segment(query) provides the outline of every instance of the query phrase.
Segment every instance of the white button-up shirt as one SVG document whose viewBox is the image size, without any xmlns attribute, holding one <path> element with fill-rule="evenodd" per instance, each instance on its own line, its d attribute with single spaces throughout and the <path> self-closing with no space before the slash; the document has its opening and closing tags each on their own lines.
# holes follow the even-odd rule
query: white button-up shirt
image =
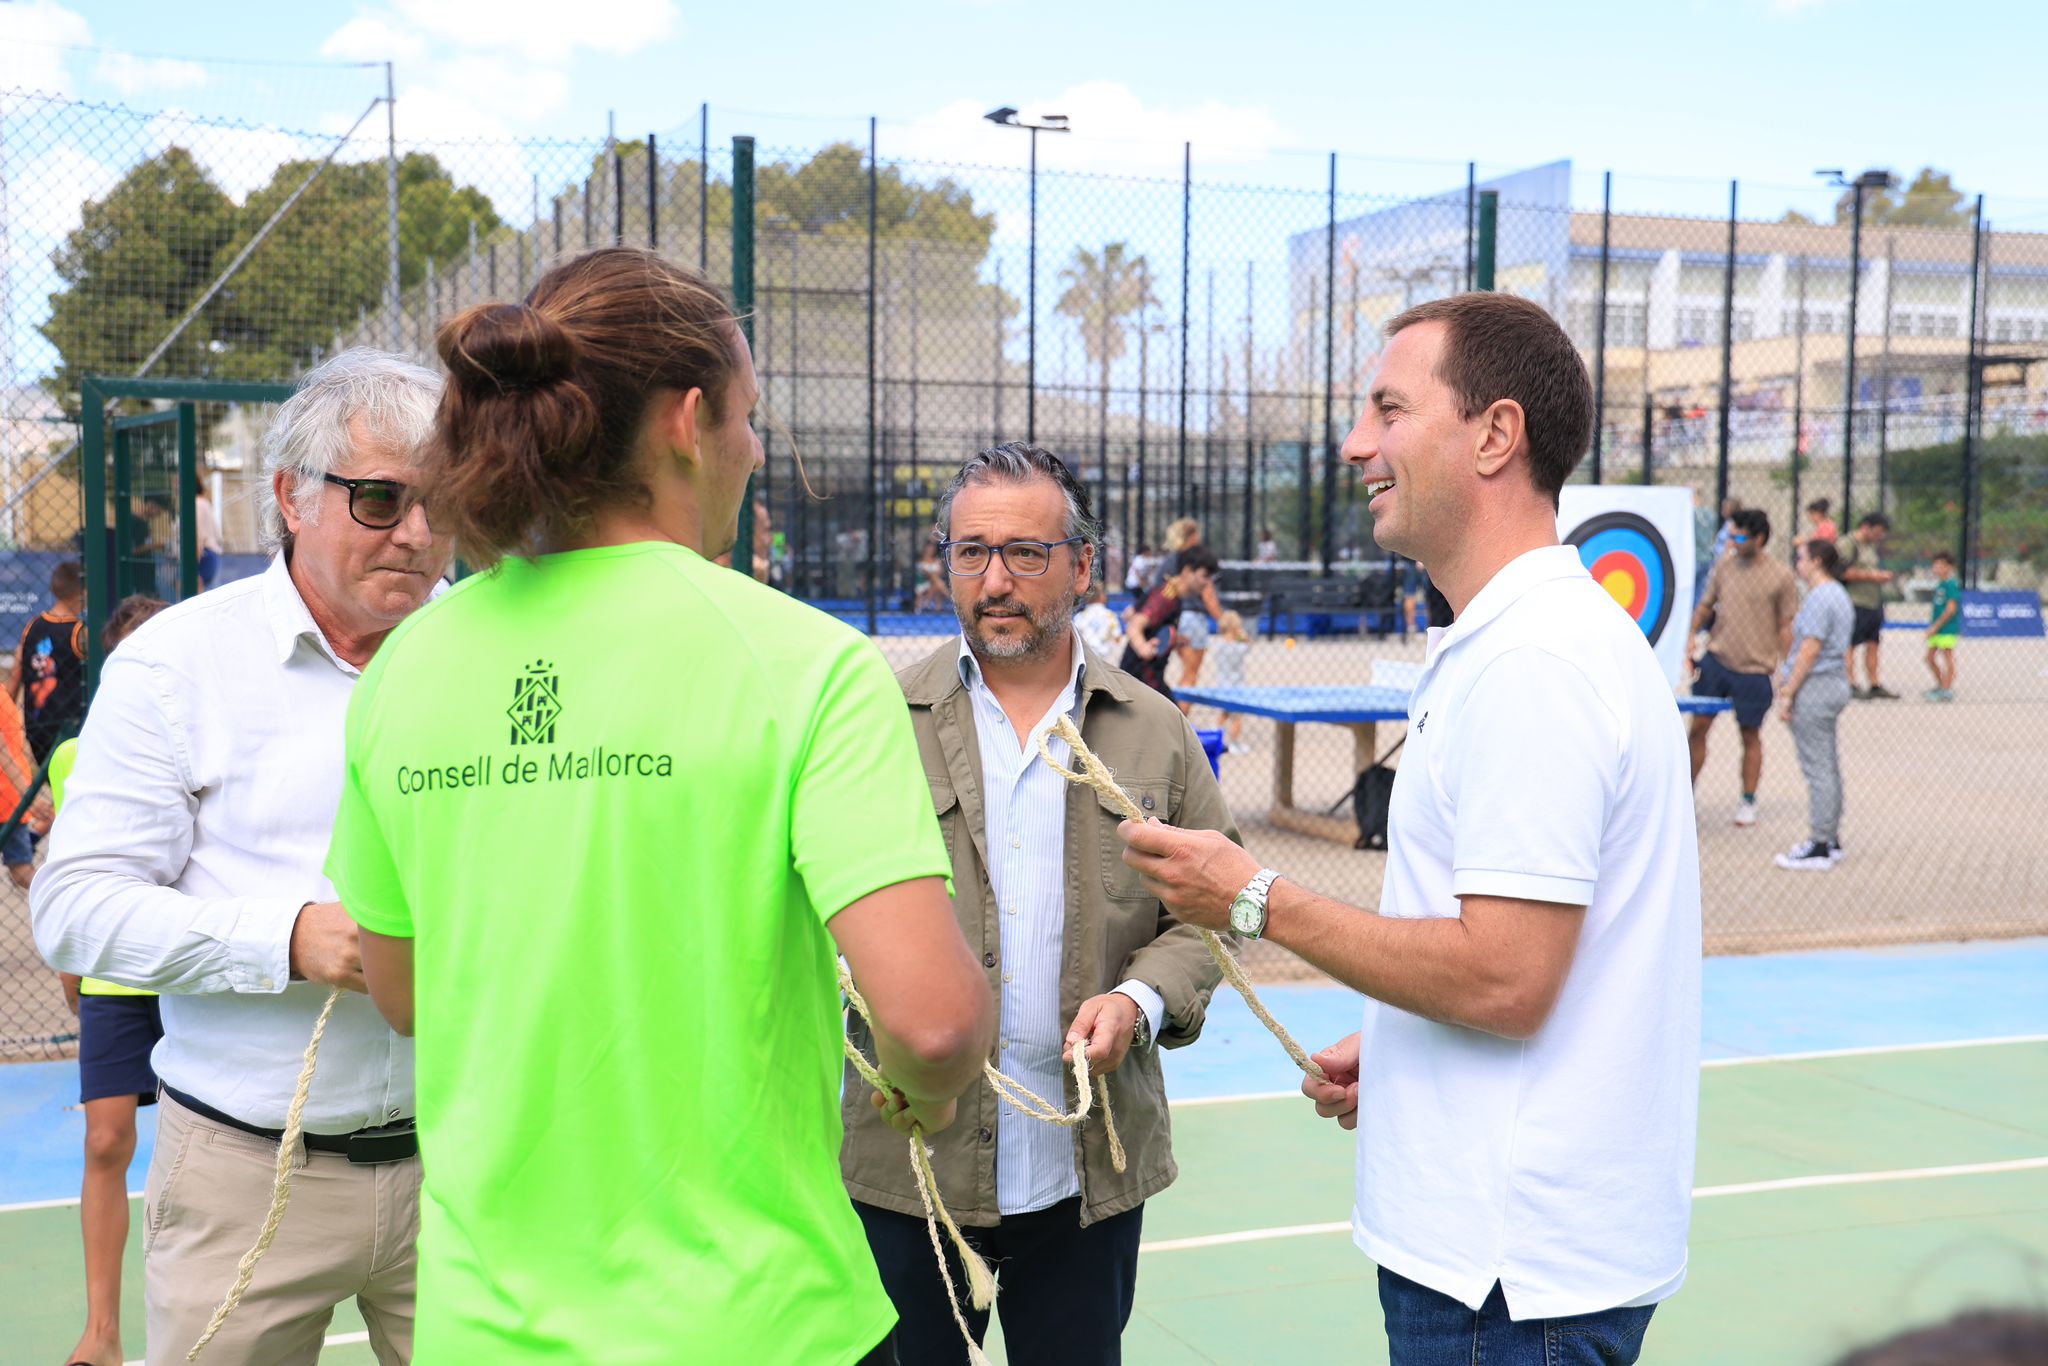
<svg viewBox="0 0 2048 1366">
<path fill-rule="evenodd" d="M 1686 741 L 1668 683 L 1640 629 L 1587 572 L 1573 546 L 1534 549 L 1503 567 L 1447 629 L 1431 631 L 1392 797 L 1380 915 L 1408 919 L 1458 916 L 1461 896 L 1483 895 L 1586 908 L 1574 957 L 1555 1008 L 1533 1038 L 1517 1042 L 1368 1001 L 1361 1042 L 1355 1240 L 1378 1264 L 1477 1309 L 1498 1280 L 1515 1319 L 1562 1317 L 1660 1300 L 1684 1280 L 1698 1101 L 1701 981 L 1700 874 Z"/>
<path fill-rule="evenodd" d="M 159 991 L 165 1035 L 152 1056 L 164 1083 L 248 1124 L 281 1129 L 308 1039 L 329 987 L 289 980 L 290 934 L 303 904 L 336 899 L 323 870 L 343 775 L 344 715 L 359 671 L 334 655 L 278 556 L 263 575 L 229 584 L 174 606 L 143 626 L 110 656 L 81 735 L 78 761 L 30 900 L 37 947 L 59 969 Z M 366 995 L 346 993 L 327 1027 L 304 1118 L 309 1132 L 335 1134 L 386 1123 L 414 1113 L 413 1045 L 390 1030 Z"/>
<path fill-rule="evenodd" d="M 1000 909 L 1000 1038 L 997 1070 L 1065 1109 L 1067 1067 L 1062 1060 L 1068 1021 L 1060 1017 L 1060 988 L 1065 929 L 1065 819 L 1068 783 L 1041 760 L 1039 742 L 1062 715 L 1074 715 L 1085 658 L 1078 634 L 1073 639 L 1073 669 L 1066 687 L 1020 746 L 1014 728 L 963 637 L 960 644 L 960 675 L 973 701 L 972 713 L 980 754 L 990 881 Z M 1080 1193 L 1071 1131 L 1022 1114 L 1005 1102 L 999 1104 L 995 1171 L 999 1213 L 1012 1216 L 1046 1208 Z M 1148 985 L 1131 979 L 1113 988 L 1139 1004 L 1156 1039 L 1164 1009 L 1163 999 Z M 1072 766 L 1071 750 L 1064 740 L 1047 736 L 1049 751 L 1065 765 Z"/>
</svg>

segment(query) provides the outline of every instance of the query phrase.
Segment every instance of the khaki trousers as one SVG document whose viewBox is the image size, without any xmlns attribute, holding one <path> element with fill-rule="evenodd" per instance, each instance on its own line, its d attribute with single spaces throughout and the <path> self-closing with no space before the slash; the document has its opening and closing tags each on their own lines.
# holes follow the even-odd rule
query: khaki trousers
<svg viewBox="0 0 2048 1366">
<path fill-rule="evenodd" d="M 201 1356 L 210 1366 L 296 1366 L 317 1361 L 335 1304 L 355 1296 L 380 1366 L 402 1366 L 412 1356 L 420 1175 L 419 1158 L 381 1165 L 353 1165 L 340 1155 L 313 1153 L 302 1156 L 292 1174 L 289 1202 L 278 1232 L 238 1307 Z M 163 1095 L 144 1205 L 147 1362 L 154 1366 L 182 1363 L 236 1277 L 239 1261 L 255 1242 L 269 1207 L 276 1159 L 276 1144 L 203 1118 Z"/>
</svg>

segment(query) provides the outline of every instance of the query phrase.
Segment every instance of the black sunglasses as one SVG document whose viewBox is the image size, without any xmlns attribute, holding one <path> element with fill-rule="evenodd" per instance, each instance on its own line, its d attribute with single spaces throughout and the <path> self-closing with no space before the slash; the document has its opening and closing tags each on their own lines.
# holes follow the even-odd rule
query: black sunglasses
<svg viewBox="0 0 2048 1366">
<path fill-rule="evenodd" d="M 368 529 L 387 530 L 398 526 L 418 500 L 411 487 L 400 481 L 384 479 L 353 479 L 325 474 L 325 482 L 348 489 L 350 517 L 358 524 Z"/>
</svg>

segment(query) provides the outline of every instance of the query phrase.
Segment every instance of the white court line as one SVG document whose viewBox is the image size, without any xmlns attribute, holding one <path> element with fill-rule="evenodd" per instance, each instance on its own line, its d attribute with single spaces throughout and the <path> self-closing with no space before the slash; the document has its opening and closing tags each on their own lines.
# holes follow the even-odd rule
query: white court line
<svg viewBox="0 0 2048 1366">
<path fill-rule="evenodd" d="M 1776 1054 L 1706 1059 L 1700 1064 L 1703 1069 L 1771 1063 L 1783 1063 L 1896 1053 L 1911 1053 L 2021 1044 L 2048 1043 L 2048 1034 L 2021 1035 L 1908 1044 L 1866 1046 Z M 1288 1090 L 1186 1098 L 1170 1101 L 1175 1108 L 1300 1098 L 1299 1090 Z"/>
<path fill-rule="evenodd" d="M 324 1340 L 323 1347 L 330 1347 L 366 1343 L 370 1340 L 367 1331 L 327 1336 Z M 147 1366 L 142 1358 L 124 1362 L 122 1366 Z"/>
<path fill-rule="evenodd" d="M 1909 1044 L 1865 1046 L 1837 1049 L 1702 1060 L 1702 1069 L 1720 1067 L 1829 1059 L 1842 1057 L 1936 1051 L 2022 1044 L 2048 1043 L 2048 1034 L 2021 1035 Z M 1296 1099 L 1301 1095 L 1298 1089 L 1176 1099 L 1169 1102 L 1174 1109 L 1215 1105 Z M 79 1205 L 78 1196 L 58 1199 L 0 1204 L 0 1214 Z M 130 1191 L 130 1199 L 141 1199 L 142 1192 Z"/>
<path fill-rule="evenodd" d="M 2048 1169 L 2048 1156 L 1981 1163 L 1869 1172 L 1824 1174 L 1718 1186 L 1696 1187 L 1692 1193 L 1695 1200 L 1819 1187 L 1887 1183 Z M 1349 1221 L 1274 1227 L 1141 1243 L 1140 1252 L 1169 1252 L 1251 1242 L 1333 1234 L 1350 1231 Z"/>
<path fill-rule="evenodd" d="M 1781 1062 L 1792 1062 L 1855 1056 L 1936 1051 L 1981 1047 L 2048 1042 L 2048 1034 L 2026 1035 L 1980 1038 L 1898 1045 L 1881 1045 L 1704 1060 L 1701 1065 L 1706 1068 Z"/>
</svg>

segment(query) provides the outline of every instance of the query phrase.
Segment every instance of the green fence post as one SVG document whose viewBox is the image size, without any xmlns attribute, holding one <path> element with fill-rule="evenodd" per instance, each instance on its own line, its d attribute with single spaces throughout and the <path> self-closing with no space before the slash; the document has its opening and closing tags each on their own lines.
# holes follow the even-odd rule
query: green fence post
<svg viewBox="0 0 2048 1366">
<path fill-rule="evenodd" d="M 131 539 L 134 535 L 132 505 L 132 497 L 133 432 L 117 420 L 114 425 L 113 448 L 112 522 L 114 529 L 114 561 L 113 590 L 108 602 L 109 609 L 132 592 Z"/>
<path fill-rule="evenodd" d="M 742 332 L 751 350 L 754 342 L 755 262 L 755 139 L 743 135 L 732 138 L 732 196 L 733 212 L 732 245 L 732 288 L 734 305 Z M 740 505 L 732 562 L 735 569 L 751 577 L 753 573 L 754 512 L 753 503 L 753 481 L 750 477 Z"/>
<path fill-rule="evenodd" d="M 198 594 L 198 529 L 196 519 L 196 503 L 198 491 L 196 406 L 188 401 L 177 405 L 177 436 L 180 576 L 179 594 L 181 600 Z"/>
<path fill-rule="evenodd" d="M 1479 193 L 1477 255 L 1475 288 L 1489 292 L 1495 288 L 1495 270 L 1498 206 L 1498 190 L 1484 190 Z"/>
</svg>

